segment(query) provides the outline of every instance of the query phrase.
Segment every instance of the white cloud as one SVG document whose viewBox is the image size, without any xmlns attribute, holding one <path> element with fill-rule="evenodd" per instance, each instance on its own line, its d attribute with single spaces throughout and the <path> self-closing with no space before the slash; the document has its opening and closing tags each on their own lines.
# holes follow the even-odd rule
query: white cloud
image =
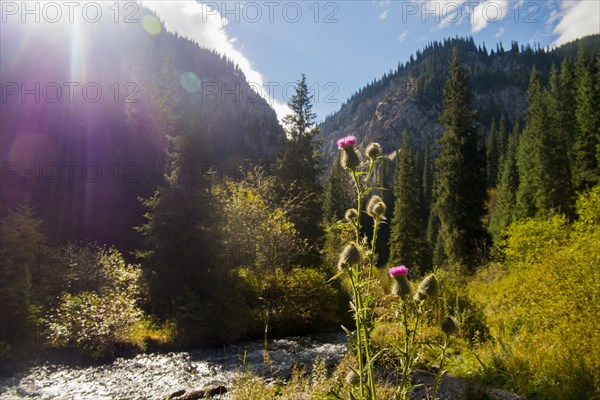
<svg viewBox="0 0 600 400">
<path fill-rule="evenodd" d="M 426 4 L 422 4 L 423 10 L 420 11 L 423 13 L 434 13 L 434 11 L 437 16 L 441 16 L 443 20 L 448 19 L 446 18 L 458 12 L 463 9 L 462 5 L 467 0 L 427 0 Z"/>
<path fill-rule="evenodd" d="M 397 40 L 401 43 L 405 41 L 408 35 L 409 31 L 405 31 L 398 36 Z"/>
<path fill-rule="evenodd" d="M 505 18 L 508 14 L 508 0 L 486 0 L 473 8 L 473 14 L 471 17 L 471 28 L 474 33 L 478 32 L 486 28 L 488 24 L 498 22 Z"/>
<path fill-rule="evenodd" d="M 387 9 L 385 10 L 380 14 L 378 18 L 381 20 L 385 20 L 387 17 L 390 11 L 390 9 Z"/>
<path fill-rule="evenodd" d="M 558 35 L 557 40 L 551 45 L 558 46 L 587 35 L 600 33 L 600 2 L 594 0 L 588 1 L 575 1 L 565 0 L 561 3 L 560 20 L 553 30 L 554 34 Z"/>
<path fill-rule="evenodd" d="M 268 88 L 264 87 L 265 78 L 259 71 L 254 68 L 251 61 L 235 46 L 236 38 L 229 38 L 225 29 L 228 21 L 220 15 L 219 11 L 213 9 L 207 5 L 191 0 L 167 1 L 155 1 L 143 0 L 140 4 L 157 13 L 159 17 L 164 23 L 164 28 L 170 32 L 176 32 L 180 35 L 194 41 L 203 47 L 215 50 L 225 55 L 239 66 L 249 83 L 263 87 L 263 94 L 269 93 Z M 290 111 L 287 105 L 275 99 L 267 98 L 280 119 Z"/>
<path fill-rule="evenodd" d="M 470 20 L 472 33 L 476 33 L 486 28 L 488 24 L 498 22 L 506 18 L 510 14 L 509 5 L 509 0 L 480 0 L 476 1 L 456 0 L 428 0 L 424 3 L 417 3 L 422 8 L 421 13 L 426 16 L 435 15 L 437 23 L 437 29 L 442 29 L 455 24 L 459 24 L 466 19 Z M 524 0 L 517 0 L 517 4 L 512 0 L 513 6 L 518 6 Z M 417 0 L 412 1 L 416 3 Z"/>
<path fill-rule="evenodd" d="M 505 29 L 504 27 L 500 27 L 496 34 L 495 33 L 495 37 L 500 37 L 504 33 Z"/>
</svg>

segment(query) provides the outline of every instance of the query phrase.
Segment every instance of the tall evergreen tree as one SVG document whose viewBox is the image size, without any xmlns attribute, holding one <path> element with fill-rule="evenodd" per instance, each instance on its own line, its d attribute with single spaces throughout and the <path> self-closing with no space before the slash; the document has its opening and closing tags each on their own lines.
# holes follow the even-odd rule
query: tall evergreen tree
<svg viewBox="0 0 600 400">
<path fill-rule="evenodd" d="M 536 68 L 533 68 L 529 88 L 529 101 L 526 124 L 517 153 L 517 161 L 520 182 L 517 194 L 517 201 L 516 210 L 518 218 L 531 217 L 553 210 L 568 211 L 570 204 L 570 181 L 567 152 L 561 143 L 565 141 L 560 137 L 563 133 L 557 126 L 559 118 L 557 104 L 553 99 L 553 95 L 542 88 Z M 558 86 L 558 75 L 554 67 L 553 78 L 554 86 Z M 558 92 L 557 87 L 554 91 Z"/>
<path fill-rule="evenodd" d="M 558 98 L 560 117 L 560 129 L 562 129 L 565 140 L 567 144 L 567 152 L 572 178 L 572 169 L 574 162 L 573 144 L 575 140 L 577 132 L 576 105 L 576 82 L 573 64 L 568 58 L 561 63 L 559 88 L 560 92 Z"/>
<path fill-rule="evenodd" d="M 576 97 L 576 117 L 578 129 L 574 145 L 574 164 L 573 173 L 575 186 L 577 190 L 581 190 L 591 187 L 598 181 L 600 174 L 598 162 L 596 155 L 596 147 L 600 140 L 600 115 L 598 112 L 598 101 L 595 88 L 594 77 L 591 66 L 587 59 L 582 44 L 579 49 L 579 53 L 576 65 L 577 86 Z"/>
<path fill-rule="evenodd" d="M 47 247 L 46 238 L 41 228 L 43 221 L 35 216 L 34 209 L 27 204 L 19 204 L 16 208 L 8 211 L 8 215 L 0 220 L 0 236 L 2 240 L 0 251 L 2 263 L 0 270 L 0 342 L 12 344 L 23 341 L 27 336 L 28 331 L 33 328 L 32 324 L 30 307 L 33 302 L 35 293 L 32 284 L 36 278 L 41 253 L 46 253 Z"/>
<path fill-rule="evenodd" d="M 303 73 L 297 84 L 295 93 L 288 103 L 292 113 L 283 118 L 286 129 L 288 140 L 278 160 L 277 173 L 282 182 L 280 197 L 292 197 L 304 199 L 303 203 L 289 216 L 298 231 L 301 238 L 306 239 L 311 247 L 310 254 L 301 261 L 303 265 L 315 265 L 319 263 L 319 250 L 323 233 L 322 223 L 323 217 L 323 191 L 319 179 L 322 170 L 320 166 L 321 158 L 319 150 L 319 143 L 316 139 L 319 129 L 315 123 L 316 115 L 312 110 L 312 96 L 309 92 L 306 82 L 306 78 Z"/>
<path fill-rule="evenodd" d="M 424 223 L 424 227 L 427 228 L 430 213 L 432 208 L 433 186 L 433 182 L 434 178 L 433 173 L 433 163 L 431 153 L 431 147 L 429 142 L 427 142 L 424 149 L 423 166 L 423 172 L 421 181 L 422 187 L 422 194 L 421 198 L 422 202 L 422 219 Z"/>
<path fill-rule="evenodd" d="M 204 132 L 189 130 L 173 138 L 174 149 L 170 155 L 170 172 L 167 178 L 166 186 L 158 188 L 152 197 L 142 201 L 147 210 L 145 216 L 148 222 L 137 229 L 145 238 L 144 248 L 136 253 L 142 260 L 145 275 L 148 281 L 153 310 L 158 316 L 167 317 L 177 312 L 174 306 L 186 290 L 191 290 L 198 299 L 208 297 L 217 278 L 219 236 L 217 226 L 215 206 L 210 190 L 211 175 L 203 174 L 203 163 L 211 159 L 209 147 Z"/>
<path fill-rule="evenodd" d="M 505 114 L 503 113 L 500 120 L 498 128 L 498 166 L 500 165 L 506 153 L 508 146 L 508 130 L 506 118 Z"/>
<path fill-rule="evenodd" d="M 487 179 L 487 183 L 488 187 L 495 187 L 498 173 L 499 151 L 499 143 L 498 130 L 496 124 L 496 120 L 492 119 L 490 130 L 486 142 L 486 157 Z"/>
<path fill-rule="evenodd" d="M 595 85 L 596 93 L 596 98 L 600 103 L 600 51 L 598 51 L 596 58 L 596 87 Z M 596 145 L 596 158 L 597 164 L 600 168 L 600 139 L 598 139 Z M 600 107 L 596 107 L 596 117 L 598 122 L 598 132 L 597 136 L 600 136 Z"/>
<path fill-rule="evenodd" d="M 408 135 L 405 129 L 403 133 L 401 149 L 396 154 L 397 163 L 396 172 L 393 190 L 395 197 L 395 202 L 389 243 L 390 253 L 389 261 L 394 265 L 406 264 L 422 273 L 429 269 L 427 245 L 421 214 L 421 209 L 417 171 L 414 154 L 408 143 Z"/>
<path fill-rule="evenodd" d="M 489 230 L 494 240 L 497 241 L 501 238 L 503 233 L 513 220 L 514 209 L 516 201 L 516 194 L 518 187 L 519 177 L 516 162 L 516 155 L 519 132 L 519 125 L 517 119 L 513 132 L 510 136 L 507 150 L 500 167 L 495 208 L 490 220 Z"/>
<path fill-rule="evenodd" d="M 571 177 L 571 167 L 569 159 L 570 137 L 569 115 L 566 112 L 569 107 L 565 104 L 569 101 L 563 97 L 563 89 L 561 83 L 560 73 L 553 63 L 551 68 L 550 83 L 550 89 L 548 93 L 548 109 L 550 124 L 550 129 L 546 134 L 547 139 L 545 140 L 546 166 L 548 170 L 549 190 L 550 190 L 549 197 L 552 207 L 557 208 L 564 212 L 569 213 L 572 207 L 573 193 Z"/>
<path fill-rule="evenodd" d="M 440 140 L 441 152 L 436 164 L 437 181 L 436 190 L 436 213 L 439 218 L 441 239 L 448 261 L 474 266 L 478 252 L 485 246 L 487 235 L 482 223 L 482 218 L 485 214 L 486 182 L 485 156 L 476 124 L 476 118 L 473 108 L 473 98 L 469 83 L 467 72 L 460 66 L 457 49 L 455 50 L 451 66 L 450 75 L 444 90 L 443 110 L 440 116 L 440 121 L 444 129 L 444 134 Z"/>
<path fill-rule="evenodd" d="M 536 200 L 539 194 L 542 194 L 541 183 L 543 173 L 541 169 L 541 137 L 549 129 L 545 104 L 544 90 L 539 80 L 539 76 L 536 68 L 534 67 L 531 73 L 530 82 L 528 92 L 528 105 L 525 128 L 519 141 L 519 145 L 517 153 L 517 162 L 519 173 L 519 187 L 517 192 L 516 213 L 517 218 L 533 217 L 537 214 L 538 208 Z"/>
</svg>

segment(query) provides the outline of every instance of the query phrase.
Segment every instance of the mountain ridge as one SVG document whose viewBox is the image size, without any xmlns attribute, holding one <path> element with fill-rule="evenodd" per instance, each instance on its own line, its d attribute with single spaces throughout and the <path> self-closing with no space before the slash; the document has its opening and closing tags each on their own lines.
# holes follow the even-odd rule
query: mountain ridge
<svg viewBox="0 0 600 400">
<path fill-rule="evenodd" d="M 404 129 L 408 130 L 410 143 L 420 150 L 440 136 L 443 131 L 438 121 L 442 98 L 442 93 L 453 48 L 458 48 L 461 61 L 469 73 L 480 123 L 485 131 L 494 117 L 497 122 L 503 113 L 511 126 L 516 119 L 524 116 L 527 105 L 527 86 L 531 69 L 535 65 L 543 80 L 547 80 L 553 63 L 559 66 L 564 57 L 574 60 L 579 44 L 583 45 L 587 52 L 593 54 L 600 49 L 600 35 L 592 35 L 550 50 L 528 46 L 519 47 L 518 42 L 512 42 L 510 50 L 505 50 L 500 43 L 491 51 L 474 43 L 473 38 L 449 38 L 441 42 L 432 42 L 405 63 L 400 63 L 395 71 L 391 71 L 361 88 L 346 101 L 337 112 L 330 115 L 320 124 L 322 147 L 328 165 L 337 150 L 336 140 L 347 135 L 355 135 L 362 147 L 375 140 L 381 144 L 385 153 L 392 153 L 400 147 L 401 135 Z"/>
</svg>

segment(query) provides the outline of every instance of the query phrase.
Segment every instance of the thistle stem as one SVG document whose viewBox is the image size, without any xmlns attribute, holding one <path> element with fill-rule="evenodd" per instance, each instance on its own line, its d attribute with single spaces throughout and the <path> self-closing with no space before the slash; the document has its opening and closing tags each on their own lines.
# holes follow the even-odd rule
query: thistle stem
<svg viewBox="0 0 600 400">
<path fill-rule="evenodd" d="M 441 358 L 439 368 L 437 372 L 435 381 L 434 382 L 433 392 L 432 396 L 432 400 L 436 399 L 438 389 L 440 381 L 441 381 L 441 377 L 443 373 L 444 362 L 448 344 L 449 342 L 449 335 L 445 334 L 444 335 L 444 345 L 443 343 Z"/>
</svg>

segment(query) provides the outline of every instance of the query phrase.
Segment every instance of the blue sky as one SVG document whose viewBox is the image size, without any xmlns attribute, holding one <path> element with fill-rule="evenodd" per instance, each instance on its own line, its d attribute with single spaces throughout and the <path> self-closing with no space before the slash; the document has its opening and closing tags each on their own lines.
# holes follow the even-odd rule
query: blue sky
<svg viewBox="0 0 600 400">
<path fill-rule="evenodd" d="M 249 80 L 261 88 L 263 96 L 271 101 L 280 118 L 286 113 L 285 104 L 293 92 L 292 84 L 304 73 L 315 96 L 314 107 L 320 121 L 328 114 L 335 112 L 348 97 L 362 86 L 392 69 L 430 42 L 448 37 L 473 35 L 476 44 L 484 44 L 490 51 L 500 41 L 506 49 L 514 39 L 521 44 L 555 46 L 589 34 L 600 33 L 600 0 L 551 0 L 547 1 L 519 0 L 408 0 L 386 1 L 359 0 L 353 1 L 308 1 L 195 1 L 142 2 L 158 13 L 166 29 L 194 39 L 200 44 L 223 52 L 239 64 Z"/>
</svg>

